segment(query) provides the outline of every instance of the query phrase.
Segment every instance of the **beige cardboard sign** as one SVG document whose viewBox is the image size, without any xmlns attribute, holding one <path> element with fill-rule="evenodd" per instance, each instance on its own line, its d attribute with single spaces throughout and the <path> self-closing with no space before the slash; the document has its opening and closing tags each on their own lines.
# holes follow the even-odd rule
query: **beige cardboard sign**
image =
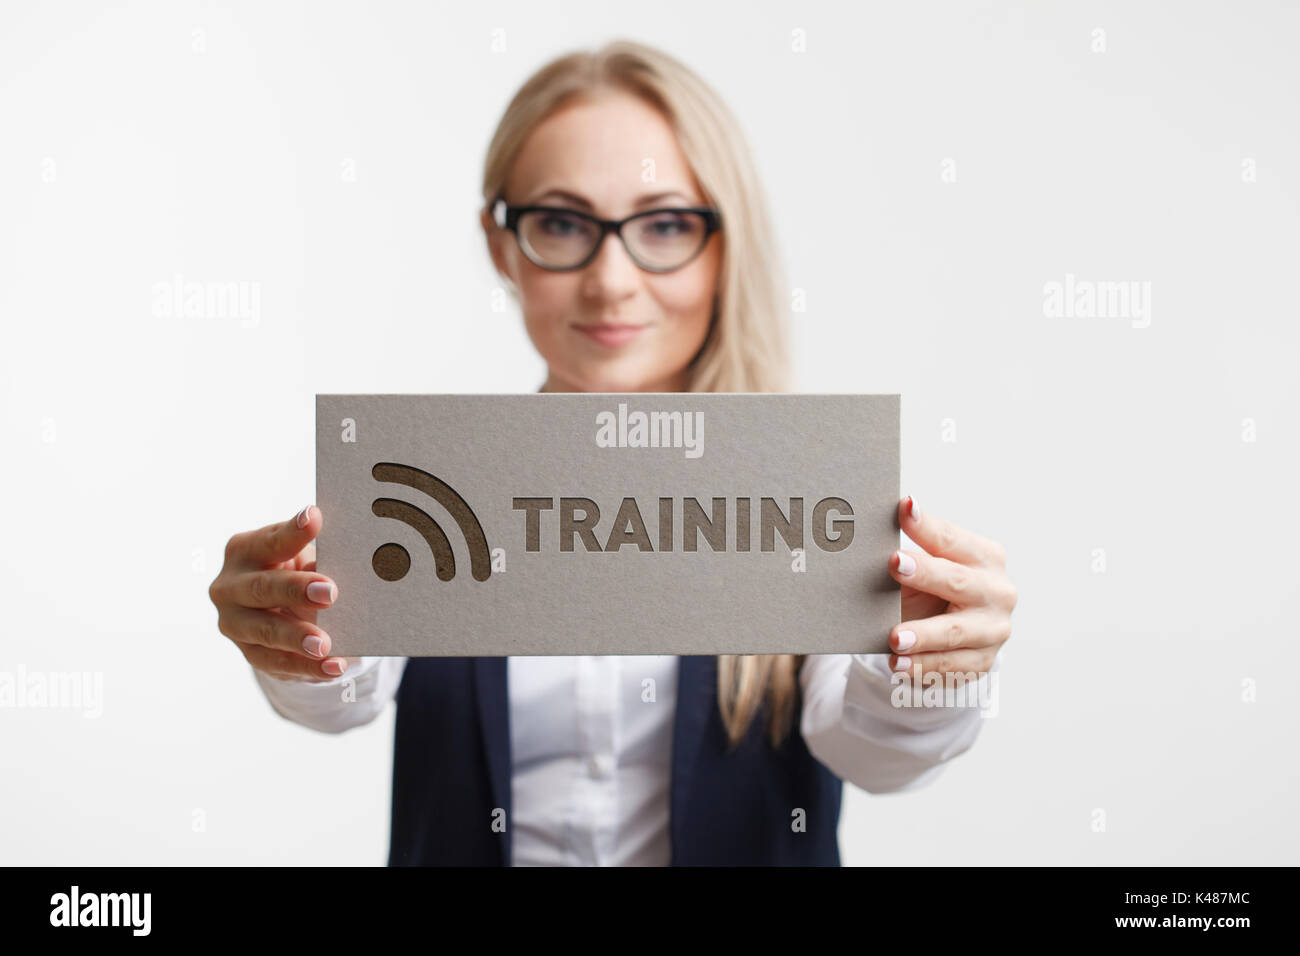
<svg viewBox="0 0 1300 956">
<path fill-rule="evenodd" d="M 513 395 L 317 395 L 317 501 L 325 519 L 317 544 L 317 569 L 337 581 L 339 599 L 317 617 L 338 655 L 477 656 L 597 654 L 888 653 L 887 632 L 900 620 L 900 591 L 886 564 L 899 545 L 899 395 L 699 393 L 569 393 Z"/>
</svg>

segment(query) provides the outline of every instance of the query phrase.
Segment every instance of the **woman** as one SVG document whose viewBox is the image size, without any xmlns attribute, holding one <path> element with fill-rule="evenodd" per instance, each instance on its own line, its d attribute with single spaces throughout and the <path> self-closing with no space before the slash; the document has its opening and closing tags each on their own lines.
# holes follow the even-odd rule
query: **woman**
<svg viewBox="0 0 1300 956">
<path fill-rule="evenodd" d="M 918 786 L 973 743 L 981 726 L 976 706 L 898 707 L 891 700 L 891 674 L 987 674 L 1008 636 L 1016 598 L 1000 545 L 920 510 L 909 496 L 899 503 L 900 525 L 921 549 L 895 553 L 889 566 L 903 594 L 903 622 L 890 633 L 891 655 L 354 659 L 330 658 L 330 637 L 315 625 L 316 610 L 346 597 L 315 567 L 313 543 L 326 517 L 310 506 L 289 521 L 232 537 L 223 570 L 210 587 L 221 632 L 238 644 L 278 713 L 320 731 L 337 732 L 370 721 L 397 695 L 391 864 L 746 863 L 839 864 L 836 834 L 843 779 L 876 794 Z M 787 378 L 779 273 L 760 187 L 737 124 L 715 94 L 678 61 L 635 43 L 619 42 L 556 60 L 535 74 L 512 100 L 489 147 L 484 173 L 482 223 L 492 261 L 520 304 L 528 334 L 549 368 L 542 392 L 780 391 Z"/>
</svg>

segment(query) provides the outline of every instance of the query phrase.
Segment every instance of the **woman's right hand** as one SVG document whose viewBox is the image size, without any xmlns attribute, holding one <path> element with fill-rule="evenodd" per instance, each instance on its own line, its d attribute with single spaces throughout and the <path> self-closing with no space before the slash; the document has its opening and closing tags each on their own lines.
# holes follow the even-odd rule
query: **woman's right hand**
<svg viewBox="0 0 1300 956">
<path fill-rule="evenodd" d="M 325 681 L 338 677 L 360 658 L 329 657 L 331 639 L 315 622 L 318 609 L 330 607 L 338 596 L 338 589 L 330 578 L 316 572 L 314 541 L 324 522 L 320 509 L 310 505 L 290 520 L 232 536 L 226 547 L 223 568 L 209 587 L 209 595 L 218 612 L 218 630 L 236 644 L 252 667 L 283 680 Z"/>
</svg>

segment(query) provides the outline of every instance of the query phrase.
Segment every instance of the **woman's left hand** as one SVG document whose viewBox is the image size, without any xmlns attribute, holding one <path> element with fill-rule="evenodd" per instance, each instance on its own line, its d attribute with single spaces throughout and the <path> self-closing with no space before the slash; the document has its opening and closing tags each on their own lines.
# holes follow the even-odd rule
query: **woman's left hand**
<svg viewBox="0 0 1300 956">
<path fill-rule="evenodd" d="M 1006 571 L 1006 554 L 1002 545 L 919 509 L 910 496 L 899 501 L 900 526 L 923 551 L 899 550 L 890 559 L 890 573 L 902 586 L 902 621 L 890 631 L 890 670 L 908 673 L 914 678 L 930 672 L 953 675 L 954 684 L 964 683 L 962 676 L 974 672 L 977 677 L 989 671 L 999 648 L 1011 635 L 1011 615 L 1019 596 Z"/>
</svg>

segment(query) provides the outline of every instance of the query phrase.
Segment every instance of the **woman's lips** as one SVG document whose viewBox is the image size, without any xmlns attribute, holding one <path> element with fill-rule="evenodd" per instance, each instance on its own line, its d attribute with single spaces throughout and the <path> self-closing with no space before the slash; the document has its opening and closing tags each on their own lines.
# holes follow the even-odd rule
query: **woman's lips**
<svg viewBox="0 0 1300 956">
<path fill-rule="evenodd" d="M 575 325 L 574 328 L 601 345 L 608 347 L 618 347 L 631 341 L 645 329 L 647 325 L 613 324 L 590 324 L 586 325 Z"/>
</svg>

